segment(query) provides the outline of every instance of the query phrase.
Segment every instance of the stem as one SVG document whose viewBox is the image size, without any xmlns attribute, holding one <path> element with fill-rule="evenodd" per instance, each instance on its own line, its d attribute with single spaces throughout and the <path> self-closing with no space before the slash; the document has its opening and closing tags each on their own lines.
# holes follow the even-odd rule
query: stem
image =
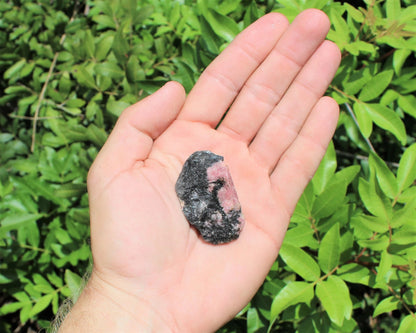
<svg viewBox="0 0 416 333">
<path fill-rule="evenodd" d="M 346 156 L 344 157 L 354 158 L 354 159 L 367 161 L 368 160 L 368 156 L 361 155 L 357 154 L 353 154 L 348 152 L 345 152 L 340 150 L 336 150 L 337 155 Z M 395 162 L 385 161 L 386 164 L 392 167 L 397 168 L 399 167 L 399 163 Z"/>
<path fill-rule="evenodd" d="M 33 153 L 35 148 L 35 144 L 37 128 L 37 123 L 40 118 L 39 119 L 39 114 L 42 103 L 44 99 L 45 93 L 49 83 L 49 81 L 52 75 L 56 65 L 57 59 L 59 55 L 59 52 L 56 52 L 53 59 L 46 78 L 45 82 L 42 87 L 38 102 L 33 119 L 32 130 L 32 135 L 31 152 Z M 78 2 L 76 2 L 72 16 L 69 22 L 70 24 L 75 18 L 75 16 L 77 12 L 77 8 Z M 62 46 L 66 38 L 66 34 L 64 33 L 61 37 L 59 44 Z"/>
<path fill-rule="evenodd" d="M 39 98 L 38 102 L 33 119 L 32 130 L 32 137 L 31 152 L 34 152 L 36 135 L 37 123 L 39 119 L 39 113 L 44 97 L 50 78 L 51 77 L 59 55 L 58 51 L 54 56 L 51 66 L 50 66 L 46 80 L 42 88 Z M 65 38 L 61 38 L 61 42 L 65 40 Z M 65 33 L 62 37 L 66 37 Z"/>
<path fill-rule="evenodd" d="M 311 227 L 313 230 L 319 243 L 321 242 L 319 235 L 319 233 L 315 223 L 316 221 L 317 220 L 312 217 L 309 217 L 309 219 L 311 222 Z"/>
<path fill-rule="evenodd" d="M 399 294 L 397 294 L 391 286 L 387 284 L 387 286 L 390 292 L 399 300 L 402 305 L 412 316 L 412 317 L 416 319 L 415 313 L 410 309 L 406 303 Z"/>
<path fill-rule="evenodd" d="M 50 251 L 45 249 L 40 248 L 31 246 L 29 245 L 19 243 L 19 246 L 22 248 L 29 249 L 35 251 L 46 253 L 50 253 Z"/>
<path fill-rule="evenodd" d="M 12 118 L 26 120 L 34 120 L 34 117 L 25 116 L 21 116 L 10 114 L 9 113 L 9 117 Z M 52 117 L 39 117 L 37 118 L 38 122 L 40 120 L 57 119 L 62 118 L 62 116 L 56 116 Z"/>
</svg>

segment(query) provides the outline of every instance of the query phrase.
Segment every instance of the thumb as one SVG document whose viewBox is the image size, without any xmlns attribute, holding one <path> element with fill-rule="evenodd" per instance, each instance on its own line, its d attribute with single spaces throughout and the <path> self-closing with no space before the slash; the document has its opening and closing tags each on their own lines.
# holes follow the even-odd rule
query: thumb
<svg viewBox="0 0 416 333">
<path fill-rule="evenodd" d="M 139 161 L 144 161 L 150 153 L 154 140 L 163 133 L 174 120 L 182 107 L 185 100 L 185 92 L 183 88 L 179 83 L 171 81 L 167 83 L 156 92 L 123 111 L 109 137 L 96 158 L 90 170 L 88 177 L 88 188 L 100 192 L 116 175 L 134 166 Z"/>
</svg>

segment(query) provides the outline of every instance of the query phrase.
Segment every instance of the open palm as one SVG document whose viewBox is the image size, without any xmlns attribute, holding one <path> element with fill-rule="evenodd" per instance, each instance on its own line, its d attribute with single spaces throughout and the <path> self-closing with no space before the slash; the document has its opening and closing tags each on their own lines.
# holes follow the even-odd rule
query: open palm
<svg viewBox="0 0 416 333">
<path fill-rule="evenodd" d="M 336 126 L 339 108 L 331 98 L 322 97 L 339 64 L 339 51 L 335 45 L 324 40 L 329 27 L 327 16 L 316 10 L 308 10 L 299 15 L 290 26 L 282 15 L 274 13 L 265 16 L 246 29 L 205 71 L 187 98 L 180 84 L 170 82 L 154 94 L 127 109 L 122 115 L 90 171 L 88 182 L 91 210 L 91 233 L 94 262 L 93 277 L 102 284 L 146 302 L 174 332 L 205 332 L 214 331 L 244 307 L 262 283 L 277 255 L 297 200 L 316 169 Z M 224 157 L 233 177 L 246 222 L 239 239 L 224 245 L 213 245 L 205 242 L 184 218 L 174 187 L 185 160 L 197 150 L 209 150 Z"/>
</svg>

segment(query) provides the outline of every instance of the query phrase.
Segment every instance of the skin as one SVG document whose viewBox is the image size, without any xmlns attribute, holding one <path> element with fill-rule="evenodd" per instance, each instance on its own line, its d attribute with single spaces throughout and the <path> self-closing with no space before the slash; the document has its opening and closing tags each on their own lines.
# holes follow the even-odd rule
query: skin
<svg viewBox="0 0 416 333">
<path fill-rule="evenodd" d="M 292 213 L 302 192 L 316 170 L 336 127 L 339 112 L 337 103 L 329 97 L 322 97 L 339 66 L 340 56 L 338 48 L 331 42 L 324 40 L 330 25 L 327 17 L 320 11 L 312 9 L 302 12 L 290 25 L 284 16 L 274 13 L 264 16 L 242 32 L 204 72 L 187 97 L 179 83 L 169 82 L 157 92 L 125 110 L 91 168 L 88 178 L 91 218 L 91 235 L 94 264 L 91 278 L 74 307 L 63 323 L 60 332 L 213 332 L 229 320 L 245 306 L 261 285 L 277 256 Z M 174 186 L 185 160 L 196 150 L 209 150 L 224 157 L 232 175 L 246 221 L 239 239 L 224 245 L 212 245 L 204 242 L 183 216 Z M 217 127 L 226 110 L 230 109 L 221 124 Z"/>
</svg>

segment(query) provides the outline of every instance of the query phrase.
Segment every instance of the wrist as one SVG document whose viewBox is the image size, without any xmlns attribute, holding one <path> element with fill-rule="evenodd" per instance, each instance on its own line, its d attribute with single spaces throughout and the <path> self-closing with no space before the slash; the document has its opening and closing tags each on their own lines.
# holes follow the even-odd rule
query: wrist
<svg viewBox="0 0 416 333">
<path fill-rule="evenodd" d="M 109 284 L 93 273 L 91 277 L 71 311 L 67 315 L 58 333 L 77 332 L 144 332 L 149 333 L 153 332 L 170 333 L 176 331 L 173 326 L 163 320 L 163 319 L 151 303 L 144 299 L 138 299 L 136 295 L 127 293 Z"/>
</svg>

